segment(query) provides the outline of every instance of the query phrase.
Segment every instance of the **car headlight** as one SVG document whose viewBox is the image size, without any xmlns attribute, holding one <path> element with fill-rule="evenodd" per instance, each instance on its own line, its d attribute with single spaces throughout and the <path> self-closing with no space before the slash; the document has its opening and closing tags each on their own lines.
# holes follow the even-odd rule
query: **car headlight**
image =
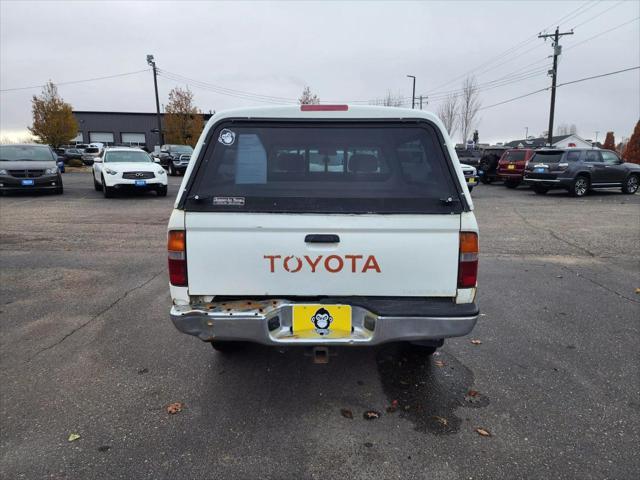
<svg viewBox="0 0 640 480">
<path fill-rule="evenodd" d="M 162 168 L 161 168 L 156 172 L 161 175 L 166 174 L 165 170 Z"/>
<path fill-rule="evenodd" d="M 111 175 L 116 175 L 118 172 L 109 168 L 105 168 L 105 172 Z"/>
<path fill-rule="evenodd" d="M 0 169 L 0 175 L 8 175 L 8 171 L 5 169 Z"/>
<path fill-rule="evenodd" d="M 57 174 L 58 172 L 58 168 L 56 167 L 54 168 L 48 168 L 45 170 L 45 174 Z"/>
</svg>

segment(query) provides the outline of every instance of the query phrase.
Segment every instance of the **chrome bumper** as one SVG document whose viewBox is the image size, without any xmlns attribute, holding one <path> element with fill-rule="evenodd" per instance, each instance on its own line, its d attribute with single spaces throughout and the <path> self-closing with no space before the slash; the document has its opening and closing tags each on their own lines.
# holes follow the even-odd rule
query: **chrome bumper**
<svg viewBox="0 0 640 480">
<path fill-rule="evenodd" d="M 375 314 L 360 306 L 352 306 L 352 332 L 350 337 L 342 338 L 333 338 L 329 335 L 315 338 L 300 338 L 291 332 L 293 303 L 287 300 L 269 300 L 267 301 L 214 303 L 199 305 L 172 306 L 170 314 L 171 319 L 178 331 L 195 336 L 204 341 L 246 341 L 270 345 L 374 345 L 396 341 L 414 341 L 462 336 L 471 332 L 479 316 L 451 317 L 382 316 Z"/>
</svg>

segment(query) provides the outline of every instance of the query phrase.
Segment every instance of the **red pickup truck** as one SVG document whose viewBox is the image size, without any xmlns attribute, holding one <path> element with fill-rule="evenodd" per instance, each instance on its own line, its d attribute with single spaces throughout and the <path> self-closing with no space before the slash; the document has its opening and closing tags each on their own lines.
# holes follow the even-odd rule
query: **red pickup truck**
<svg viewBox="0 0 640 480">
<path fill-rule="evenodd" d="M 526 165 L 533 156 L 536 150 L 531 149 L 511 149 L 504 152 L 498 163 L 497 173 L 498 177 L 503 180 L 505 185 L 509 188 L 515 188 L 522 183 Z"/>
</svg>

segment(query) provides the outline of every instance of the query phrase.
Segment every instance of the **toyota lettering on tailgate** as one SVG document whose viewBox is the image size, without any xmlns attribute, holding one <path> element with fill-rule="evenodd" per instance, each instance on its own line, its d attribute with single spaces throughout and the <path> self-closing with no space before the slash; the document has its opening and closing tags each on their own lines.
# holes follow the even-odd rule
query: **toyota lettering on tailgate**
<svg viewBox="0 0 640 480">
<path fill-rule="evenodd" d="M 381 273 L 381 269 L 375 255 L 329 255 L 325 257 L 324 255 L 311 256 L 305 255 L 301 257 L 293 255 L 286 256 L 280 255 L 264 255 L 263 259 L 268 260 L 269 269 L 271 273 L 280 272 L 284 272 L 295 273 L 303 271 L 313 273 L 324 271 L 330 273 L 338 273 L 344 271 L 354 273 L 365 273 L 372 272 Z"/>
</svg>

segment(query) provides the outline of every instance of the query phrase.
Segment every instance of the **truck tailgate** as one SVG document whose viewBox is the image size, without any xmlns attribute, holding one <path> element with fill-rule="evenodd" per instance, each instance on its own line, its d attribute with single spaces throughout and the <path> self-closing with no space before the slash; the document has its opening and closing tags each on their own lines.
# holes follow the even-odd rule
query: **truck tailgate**
<svg viewBox="0 0 640 480">
<path fill-rule="evenodd" d="M 339 215 L 187 212 L 185 217 L 187 236 L 187 264 L 190 295 L 294 296 L 323 296 L 327 295 L 452 297 L 456 295 L 459 248 L 460 214 L 404 215 Z M 309 243 L 307 235 L 338 235 L 339 243 Z"/>
</svg>

